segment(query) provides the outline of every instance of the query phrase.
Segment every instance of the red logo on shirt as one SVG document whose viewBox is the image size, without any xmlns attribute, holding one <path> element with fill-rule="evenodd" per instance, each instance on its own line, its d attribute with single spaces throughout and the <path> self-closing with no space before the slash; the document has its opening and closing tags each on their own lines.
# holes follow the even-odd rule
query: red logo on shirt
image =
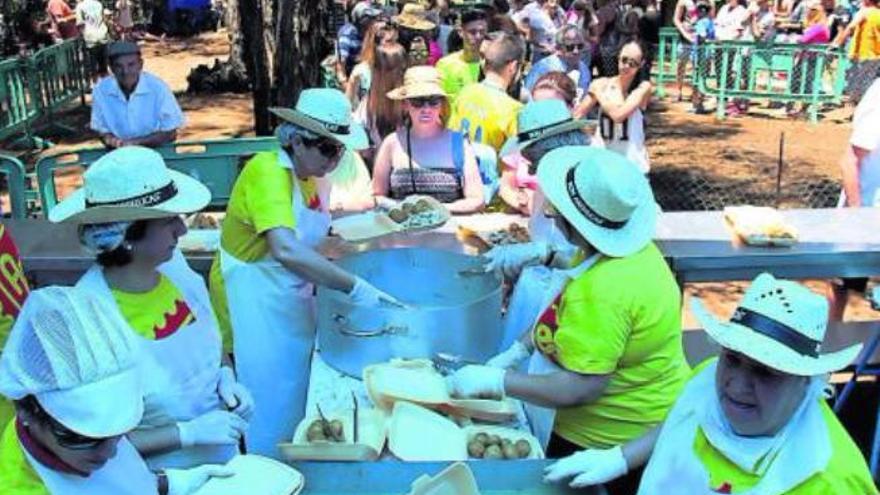
<svg viewBox="0 0 880 495">
<path fill-rule="evenodd" d="M 560 293 L 544 311 L 539 318 L 533 330 L 533 340 L 536 347 L 541 353 L 554 362 L 558 364 L 557 360 L 558 350 L 555 342 L 554 335 L 558 328 L 558 312 L 562 297 Z"/>
<path fill-rule="evenodd" d="M 154 329 L 155 339 L 160 340 L 168 337 L 180 329 L 185 327 L 195 321 L 195 316 L 192 312 L 189 307 L 183 299 L 178 299 L 175 303 L 175 308 L 172 314 L 165 313 L 165 326 L 156 326 Z"/>
<path fill-rule="evenodd" d="M 313 196 L 309 198 L 308 205 L 309 209 L 318 211 L 321 210 L 321 202 L 320 197 L 318 194 L 314 194 Z"/>
<path fill-rule="evenodd" d="M 727 494 L 731 494 L 732 492 L 732 486 L 729 482 L 725 482 L 720 486 L 714 490 L 716 493 Z"/>
</svg>

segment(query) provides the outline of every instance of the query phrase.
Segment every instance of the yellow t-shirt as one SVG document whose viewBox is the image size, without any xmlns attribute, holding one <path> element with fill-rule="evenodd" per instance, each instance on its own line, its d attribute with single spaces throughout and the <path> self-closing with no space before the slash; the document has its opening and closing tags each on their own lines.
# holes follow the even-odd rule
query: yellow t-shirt
<svg viewBox="0 0 880 495">
<path fill-rule="evenodd" d="M 194 322 L 195 316 L 179 289 L 164 275 L 160 275 L 159 283 L 150 291 L 139 293 L 133 293 L 112 289 L 111 293 L 125 319 L 140 336 L 150 340 L 160 340 L 171 336 L 178 330 Z"/>
<path fill-rule="evenodd" d="M 472 142 L 487 144 L 498 152 L 508 138 L 515 135 L 517 131 L 516 117 L 523 104 L 512 98 L 499 88 L 493 87 L 485 83 L 475 83 L 467 86 L 460 92 L 452 108 L 451 114 L 448 125 L 451 130 L 462 131 L 467 128 L 468 134 Z"/>
<path fill-rule="evenodd" d="M 9 422 L 0 437 L 0 493 L 15 495 L 50 495 L 39 476 L 26 459 L 23 448 L 19 442 L 14 422 Z"/>
<path fill-rule="evenodd" d="M 264 233 L 272 229 L 283 227 L 293 229 L 297 225 L 293 209 L 293 169 L 282 166 L 281 150 L 257 153 L 245 166 L 233 186 L 222 227 L 221 246 L 234 257 L 245 262 L 257 261 L 268 255 L 269 249 Z M 232 334 L 225 288 L 218 252 L 214 259 L 209 276 L 211 301 L 217 318 L 226 352 L 231 350 Z M 298 187 L 302 194 L 304 202 L 309 208 L 319 209 L 321 205 L 316 179 L 310 178 L 306 180 L 298 180 Z"/>
<path fill-rule="evenodd" d="M 452 53 L 440 59 L 436 64 L 436 68 L 440 74 L 442 87 L 452 103 L 464 86 L 479 81 L 480 65 L 479 60 L 472 62 L 467 62 L 464 58 L 464 51 L 460 50 Z"/>
<path fill-rule="evenodd" d="M 542 315 L 533 331 L 533 339 L 537 349 L 566 370 L 584 374 L 610 374 L 610 380 L 603 394 L 593 403 L 558 410 L 554 432 L 565 439 L 586 448 L 608 448 L 637 438 L 662 421 L 689 377 L 690 372 L 682 347 L 680 290 L 659 249 L 652 243 L 638 252 L 625 258 L 602 258 L 592 267 L 570 283 L 563 292 Z"/>
<path fill-rule="evenodd" d="M 819 403 L 830 437 L 832 448 L 832 456 L 826 469 L 785 494 L 790 495 L 870 494 L 878 493 L 873 483 L 863 455 L 824 400 Z M 693 447 L 698 457 L 709 473 L 711 489 L 719 493 L 740 493 L 750 489 L 758 483 L 759 477 L 743 471 L 719 452 L 708 442 L 702 430 L 698 430 Z"/>
<path fill-rule="evenodd" d="M 857 26 L 853 35 L 850 51 L 850 58 L 857 61 L 874 60 L 880 59 L 880 8 L 876 7 L 864 8 L 865 16 L 863 21 Z"/>
</svg>

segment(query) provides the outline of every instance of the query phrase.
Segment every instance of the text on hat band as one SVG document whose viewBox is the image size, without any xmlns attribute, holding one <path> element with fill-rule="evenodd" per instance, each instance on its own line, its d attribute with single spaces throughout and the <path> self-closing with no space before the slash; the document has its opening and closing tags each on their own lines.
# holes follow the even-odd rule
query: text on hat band
<svg viewBox="0 0 880 495">
<path fill-rule="evenodd" d="M 571 167 L 566 174 L 566 189 L 570 198 L 577 210 L 591 222 L 601 227 L 616 230 L 620 229 L 626 225 L 627 221 L 614 221 L 603 216 L 590 207 L 580 194 L 576 185 L 574 175 L 575 167 Z"/>
<path fill-rule="evenodd" d="M 177 195 L 178 189 L 173 181 L 169 181 L 169 183 L 158 189 L 136 196 L 118 200 L 104 201 L 92 201 L 86 200 L 85 203 L 86 208 L 105 206 L 132 207 L 148 207 L 157 205 L 170 199 Z"/>
<path fill-rule="evenodd" d="M 349 125 L 331 123 L 309 116 L 311 118 L 325 128 L 329 132 L 335 134 L 341 134 L 346 135 L 350 133 Z"/>
<path fill-rule="evenodd" d="M 518 133 L 517 138 L 520 142 L 528 140 L 538 139 L 554 128 L 567 123 L 573 121 L 573 118 L 567 118 L 567 119 L 542 126 L 531 130 Z"/>
<path fill-rule="evenodd" d="M 810 338 L 794 329 L 784 324 L 766 316 L 742 307 L 738 307 L 731 318 L 731 322 L 745 326 L 786 346 L 799 354 L 815 358 L 819 356 L 821 342 Z"/>
</svg>

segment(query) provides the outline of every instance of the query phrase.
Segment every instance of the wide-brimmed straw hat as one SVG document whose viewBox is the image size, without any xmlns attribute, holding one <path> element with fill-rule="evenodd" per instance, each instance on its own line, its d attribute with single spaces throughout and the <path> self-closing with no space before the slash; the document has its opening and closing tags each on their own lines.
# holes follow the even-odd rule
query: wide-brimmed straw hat
<svg viewBox="0 0 880 495">
<path fill-rule="evenodd" d="M 437 96 L 448 97 L 440 84 L 440 73 L 435 67 L 429 66 L 414 66 L 405 71 L 403 85 L 388 92 L 387 97 L 393 100 L 399 100 L 424 97 Z"/>
<path fill-rule="evenodd" d="M 720 321 L 707 311 L 699 299 L 693 299 L 691 305 L 694 315 L 713 339 L 722 347 L 737 352 L 778 371 L 799 376 L 810 376 L 826 374 L 843 368 L 852 362 L 860 351 L 862 344 L 857 344 L 837 352 L 821 354 L 822 344 L 827 329 L 828 303 L 824 297 L 795 282 L 779 280 L 766 272 L 757 277 L 746 291 L 738 307 L 729 322 Z"/>
<path fill-rule="evenodd" d="M 136 146 L 127 146 L 107 153 L 90 166 L 83 175 L 83 186 L 56 205 L 48 214 L 51 222 L 69 221 L 83 224 L 141 220 L 191 213 L 201 210 L 210 202 L 211 194 L 207 187 L 197 180 L 185 174 L 168 169 L 161 155 L 153 149 Z"/>
<path fill-rule="evenodd" d="M 624 257 L 638 252 L 649 243 L 654 234 L 658 209 L 648 181 L 635 164 L 619 154 L 610 150 L 578 146 L 566 146 L 550 152 L 542 158 L 538 167 L 538 182 L 545 196 L 553 206 L 596 250 L 609 257 Z"/>
<path fill-rule="evenodd" d="M 499 154 L 503 157 L 521 151 L 537 141 L 552 136 L 573 130 L 582 129 L 590 123 L 586 120 L 573 118 L 570 111 L 563 101 L 556 99 L 548 99 L 537 101 L 531 101 L 520 110 L 517 117 L 517 128 L 519 132 L 507 140 L 502 147 Z"/>
<path fill-rule="evenodd" d="M 143 412 L 143 395 L 141 377 L 137 364 L 139 349 L 129 326 L 119 311 L 104 299 L 79 288 L 53 286 L 34 291 L 29 295 L 11 332 L 0 362 L 0 393 L 14 401 L 33 395 L 50 416 L 74 432 L 92 438 L 103 438 L 124 434 L 139 425 Z"/>
<path fill-rule="evenodd" d="M 393 22 L 398 26 L 407 29 L 421 31 L 429 31 L 435 29 L 436 25 L 427 18 L 427 12 L 422 5 L 410 3 L 403 6 L 400 14 L 392 18 Z"/>
<path fill-rule="evenodd" d="M 269 109 L 273 114 L 286 121 L 319 135 L 333 139 L 341 143 L 348 149 L 357 150 L 366 149 L 369 145 L 368 137 L 363 127 L 352 120 L 352 109 L 349 99 L 339 90 L 328 88 L 310 88 L 302 91 L 294 108 L 273 107 Z"/>
</svg>

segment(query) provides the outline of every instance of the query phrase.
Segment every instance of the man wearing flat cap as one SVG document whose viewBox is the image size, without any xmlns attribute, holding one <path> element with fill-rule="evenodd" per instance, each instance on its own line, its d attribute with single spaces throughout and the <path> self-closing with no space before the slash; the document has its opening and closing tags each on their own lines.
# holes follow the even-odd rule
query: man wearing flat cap
<svg viewBox="0 0 880 495">
<path fill-rule="evenodd" d="M 90 127 L 99 134 L 102 141 L 109 149 L 132 145 L 156 147 L 175 140 L 177 131 L 184 123 L 183 114 L 173 94 L 167 84 L 157 77 L 143 70 L 143 62 L 138 44 L 122 41 L 113 43 L 108 47 L 108 55 L 113 76 L 101 79 L 94 87 Z"/>
</svg>

